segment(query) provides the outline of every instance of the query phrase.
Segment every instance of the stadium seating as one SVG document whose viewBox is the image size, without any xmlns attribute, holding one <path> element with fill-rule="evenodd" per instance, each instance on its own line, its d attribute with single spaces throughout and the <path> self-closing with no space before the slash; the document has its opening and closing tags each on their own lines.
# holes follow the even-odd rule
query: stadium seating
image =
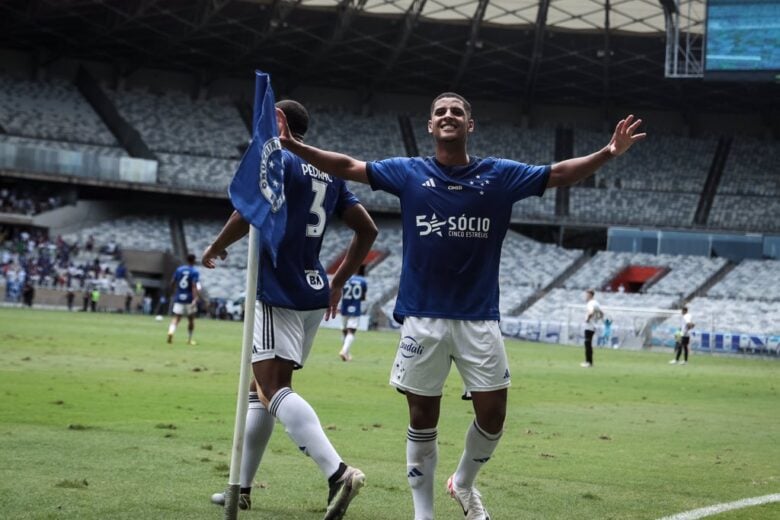
<svg viewBox="0 0 780 520">
<path fill-rule="evenodd" d="M 582 323 L 584 319 L 584 308 L 585 302 L 583 290 L 565 289 L 558 288 L 552 290 L 521 314 L 520 319 L 552 320 L 557 319 L 563 322 Z M 595 297 L 602 307 L 614 307 L 670 309 L 674 307 L 678 301 L 676 297 L 671 295 L 609 292 L 597 292 Z M 578 308 L 569 307 L 573 305 Z"/>
<path fill-rule="evenodd" d="M 757 301 L 748 301 L 739 299 L 698 297 L 690 301 L 687 305 L 698 330 L 731 334 L 735 333 L 770 336 L 780 336 L 780 306 L 777 302 Z M 678 316 L 673 316 L 664 322 L 664 326 L 680 328 L 680 320 Z"/>
<path fill-rule="evenodd" d="M 603 166 L 596 174 L 596 184 L 600 187 L 634 190 L 701 193 L 717 144 L 715 139 L 694 139 L 657 133 L 652 133 L 641 144 L 632 148 L 630 152 Z M 590 154 L 606 145 L 610 137 L 610 132 L 596 132 L 580 130 L 575 132 L 574 155 L 579 156 Z"/>
<path fill-rule="evenodd" d="M 8 134 L 33 138 L 94 144 L 105 146 L 117 146 L 117 141 L 99 117 L 71 83 L 60 79 L 48 81 L 29 81 L 0 76 L 0 127 L 4 128 Z"/>
<path fill-rule="evenodd" d="M 168 218 L 161 216 L 127 216 L 103 222 L 92 226 L 87 226 L 77 231 L 63 234 L 62 238 L 70 243 L 76 242 L 82 246 L 91 235 L 98 246 L 114 242 L 122 249 L 134 249 L 146 251 L 162 251 L 171 250 L 171 238 Z"/>
<path fill-rule="evenodd" d="M 638 224 L 682 227 L 691 225 L 699 198 L 698 194 L 686 193 L 614 189 L 572 188 L 570 192 L 570 216 L 576 221 L 582 221 L 620 225 L 621 224 Z"/>
<path fill-rule="evenodd" d="M 780 199 L 777 195 L 768 197 L 732 195 L 716 194 L 708 219 L 708 225 L 713 228 L 730 229 L 759 232 L 766 231 L 780 231 Z"/>
<path fill-rule="evenodd" d="M 219 192 L 227 194 L 227 188 L 234 175 L 239 163 L 237 160 L 189 155 L 156 153 L 159 160 L 158 177 L 158 182 L 169 186 Z"/>
<path fill-rule="evenodd" d="M 342 153 L 367 161 L 406 156 L 397 116 L 387 113 L 379 113 L 369 116 L 357 115 L 347 110 L 335 107 L 321 107 L 313 106 L 309 108 L 311 118 L 309 130 L 306 135 L 306 142 L 317 147 Z"/>
<path fill-rule="evenodd" d="M 767 197 L 775 197 L 780 196 L 780 174 L 778 174 L 777 166 L 780 162 L 780 143 L 769 141 L 763 141 L 742 137 L 737 137 L 733 141 L 718 190 L 718 194 L 751 195 Z"/>
<path fill-rule="evenodd" d="M 671 270 L 657 282 L 648 288 L 646 292 L 652 295 L 670 295 L 688 297 L 725 265 L 726 259 L 712 259 L 696 256 L 674 255 L 655 255 L 644 253 L 620 253 L 608 251 L 600 251 L 587 263 L 569 278 L 563 285 L 568 289 L 583 289 L 593 288 L 600 290 L 623 269 L 630 265 L 666 267 Z"/>
<path fill-rule="evenodd" d="M 737 267 L 730 272 L 707 292 L 707 296 L 733 299 L 748 300 L 780 301 L 780 261 L 762 260 L 743 260 Z"/>
<path fill-rule="evenodd" d="M 235 105 L 226 99 L 194 100 L 184 93 L 172 91 L 160 95 L 140 90 L 104 90 L 122 116 L 139 131 L 143 139 L 152 150 L 166 153 L 238 159 L 240 156 L 239 147 L 247 144 L 250 135 Z"/>
<path fill-rule="evenodd" d="M 46 139 L 37 139 L 26 137 L 14 136 L 6 134 L 0 134 L 0 142 L 12 144 L 22 147 L 51 149 L 73 151 L 113 157 L 124 157 L 128 156 L 127 152 L 119 146 L 105 146 Z"/>
</svg>

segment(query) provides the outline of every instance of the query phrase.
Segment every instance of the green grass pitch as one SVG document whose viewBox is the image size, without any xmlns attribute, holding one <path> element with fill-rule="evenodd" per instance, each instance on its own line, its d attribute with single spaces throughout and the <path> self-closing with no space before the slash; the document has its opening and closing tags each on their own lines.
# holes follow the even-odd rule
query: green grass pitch
<svg viewBox="0 0 780 520">
<path fill-rule="evenodd" d="M 173 345 L 164 343 L 168 321 L 157 322 L 150 317 L 0 309 L 0 518 L 155 519 L 222 518 L 222 511 L 209 503 L 210 495 L 226 486 L 234 417 L 241 324 L 198 320 L 196 333 L 197 347 L 186 347 L 186 327 L 180 327 Z M 477 481 L 494 520 L 541 519 L 651 519 L 717 503 L 780 492 L 780 365 L 776 360 L 694 356 L 689 366 L 668 366 L 669 353 L 597 350 L 594 369 L 580 369 L 581 349 L 507 341 L 513 380 L 505 432 L 499 448 Z M 354 362 L 342 363 L 337 356 L 341 335 L 336 331 L 322 330 L 305 369 L 296 373 L 293 387 L 313 405 L 334 445 L 346 461 L 365 470 L 368 484 L 351 506 L 347 519 L 411 520 L 412 507 L 405 474 L 406 401 L 386 384 L 398 337 L 392 332 L 359 333 L 353 348 Z M 313 462 L 301 454 L 278 425 L 256 480 L 252 511 L 240 513 L 240 518 L 264 520 L 316 520 L 323 515 L 327 491 L 325 482 Z M 445 391 L 439 428 L 440 460 L 437 476 L 437 518 L 463 518 L 456 504 L 444 494 L 444 483 L 458 461 L 466 429 L 473 416 L 469 404 L 460 400 L 461 384 L 454 369 Z M 723 514 L 718 519 L 780 518 L 780 503 Z"/>
</svg>

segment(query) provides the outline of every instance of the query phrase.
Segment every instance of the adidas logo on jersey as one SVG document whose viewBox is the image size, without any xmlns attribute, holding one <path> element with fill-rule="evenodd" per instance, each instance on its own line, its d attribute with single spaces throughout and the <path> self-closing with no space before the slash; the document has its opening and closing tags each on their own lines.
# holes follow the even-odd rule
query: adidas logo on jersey
<svg viewBox="0 0 780 520">
<path fill-rule="evenodd" d="M 437 186 L 432 178 L 429 178 L 428 180 L 422 183 L 422 187 L 423 186 L 431 188 L 435 188 Z"/>
</svg>

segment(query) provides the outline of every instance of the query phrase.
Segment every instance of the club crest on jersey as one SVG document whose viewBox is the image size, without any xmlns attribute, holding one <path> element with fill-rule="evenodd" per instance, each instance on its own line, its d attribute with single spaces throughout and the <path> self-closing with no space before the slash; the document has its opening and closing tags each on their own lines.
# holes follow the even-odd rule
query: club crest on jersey
<svg viewBox="0 0 780 520">
<path fill-rule="evenodd" d="M 324 283 L 323 279 L 318 270 L 306 270 L 304 273 L 307 282 L 313 289 L 318 290 L 322 289 L 324 287 Z"/>
<path fill-rule="evenodd" d="M 405 336 L 401 341 L 399 345 L 399 349 L 401 356 L 408 359 L 413 357 L 416 355 L 422 355 L 424 347 L 419 344 L 414 338 L 410 336 Z"/>
<path fill-rule="evenodd" d="M 285 203 L 284 187 L 282 181 L 284 164 L 281 143 L 277 137 L 273 137 L 264 142 L 261 152 L 259 178 L 259 184 L 260 190 L 265 199 L 270 203 L 272 212 L 277 212 Z"/>
</svg>

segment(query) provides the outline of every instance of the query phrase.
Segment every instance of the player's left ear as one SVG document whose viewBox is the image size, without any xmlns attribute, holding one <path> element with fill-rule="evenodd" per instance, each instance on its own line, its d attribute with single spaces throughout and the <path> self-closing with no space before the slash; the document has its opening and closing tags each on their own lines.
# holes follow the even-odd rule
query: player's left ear
<svg viewBox="0 0 780 520">
<path fill-rule="evenodd" d="M 468 124 L 468 132 L 471 133 L 474 131 L 475 127 L 475 122 L 473 119 L 469 119 Z"/>
<path fill-rule="evenodd" d="M 427 125 L 428 133 L 431 134 L 433 133 L 433 124 L 432 120 L 429 119 Z"/>
</svg>

